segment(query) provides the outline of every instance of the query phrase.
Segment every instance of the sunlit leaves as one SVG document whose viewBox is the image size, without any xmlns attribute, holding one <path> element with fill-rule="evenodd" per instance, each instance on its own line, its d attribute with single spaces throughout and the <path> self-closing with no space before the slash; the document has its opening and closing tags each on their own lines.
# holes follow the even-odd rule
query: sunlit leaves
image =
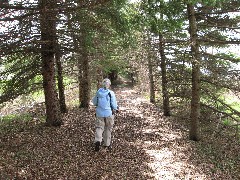
<svg viewBox="0 0 240 180">
<path fill-rule="evenodd" d="M 30 107 L 26 107 L 27 114 L 8 116 L 0 124 L 0 177 L 11 179 L 17 178 L 20 179 L 169 179 L 170 176 L 173 179 L 206 179 L 210 178 L 221 179 L 239 179 L 239 144 L 236 138 L 226 133 L 226 127 L 219 125 L 218 130 L 216 127 L 216 122 L 209 122 L 203 121 L 204 126 L 201 131 L 206 132 L 201 142 L 197 143 L 190 142 L 187 137 L 187 123 L 186 118 L 179 119 L 173 118 L 163 118 L 161 109 L 150 103 L 142 97 L 136 94 L 139 92 L 128 88 L 118 88 L 113 90 L 115 91 L 120 107 L 120 113 L 116 115 L 115 122 L 112 134 L 112 144 L 113 148 L 110 152 L 103 148 L 97 153 L 93 151 L 95 109 L 86 110 L 75 107 L 70 109 L 64 116 L 65 125 L 58 128 L 44 126 L 41 121 L 41 115 L 44 108 L 40 103 Z M 73 96 L 73 89 L 66 93 Z M 14 112 L 17 107 L 12 106 L 11 111 Z M 70 97 L 73 101 L 74 96 Z"/>
</svg>

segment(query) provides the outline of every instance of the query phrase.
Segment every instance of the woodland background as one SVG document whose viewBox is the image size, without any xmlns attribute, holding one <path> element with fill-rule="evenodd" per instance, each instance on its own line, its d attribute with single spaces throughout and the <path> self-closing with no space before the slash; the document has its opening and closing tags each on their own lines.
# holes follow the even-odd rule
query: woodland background
<svg viewBox="0 0 240 180">
<path fill-rule="evenodd" d="M 13 1 L 4 0 L 0 2 L 0 59 L 0 109 L 1 126 L 21 121 L 26 122 L 37 121 L 51 127 L 59 127 L 66 123 L 65 115 L 74 107 L 86 110 L 91 109 L 90 100 L 100 86 L 102 78 L 109 77 L 113 84 L 120 86 L 127 79 L 134 89 L 162 111 L 164 117 L 174 117 L 177 121 L 184 120 L 189 130 L 188 135 L 190 140 L 199 141 L 208 134 L 204 129 L 209 126 L 210 134 L 221 133 L 224 129 L 224 134 L 228 134 L 235 143 L 239 142 L 240 100 L 239 49 L 240 37 L 239 33 L 240 13 L 240 2 L 236 0 L 188 0 L 178 1 L 150 0 L 146 1 L 106 0 L 24 0 Z M 74 98 L 68 98 L 75 94 Z M 213 122 L 214 126 L 210 126 Z"/>
</svg>

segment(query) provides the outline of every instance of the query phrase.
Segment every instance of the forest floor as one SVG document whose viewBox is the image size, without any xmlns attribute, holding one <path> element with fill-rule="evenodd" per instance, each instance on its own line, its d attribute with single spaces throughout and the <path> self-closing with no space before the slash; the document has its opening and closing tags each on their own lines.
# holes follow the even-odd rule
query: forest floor
<svg viewBox="0 0 240 180">
<path fill-rule="evenodd" d="M 25 121 L 17 120 L 6 123 L 0 122 L 0 179 L 62 179 L 83 179 L 102 180 L 106 179 L 111 180 L 134 179 L 138 180 L 153 179 L 169 180 L 186 179 L 220 179 L 225 180 L 236 179 L 240 179 L 240 167 L 239 142 L 236 138 L 225 133 L 214 133 L 214 124 L 209 123 L 202 133 L 202 139 L 199 143 L 188 140 L 188 128 L 186 119 L 179 119 L 172 117 L 163 117 L 161 109 L 150 103 L 130 87 L 122 87 L 120 88 L 114 88 L 120 108 L 120 113 L 116 115 L 113 136 L 113 149 L 110 151 L 101 148 L 99 152 L 93 152 L 94 126 L 94 106 L 87 110 L 74 107 L 70 108 L 67 114 L 64 115 L 64 125 L 58 128 L 50 127 L 46 127 L 36 116 L 29 121 Z"/>
</svg>

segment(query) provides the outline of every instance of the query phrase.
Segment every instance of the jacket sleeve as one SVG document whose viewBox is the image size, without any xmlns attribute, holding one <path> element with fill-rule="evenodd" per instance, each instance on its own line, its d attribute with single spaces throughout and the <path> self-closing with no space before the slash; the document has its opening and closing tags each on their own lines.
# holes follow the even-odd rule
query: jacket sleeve
<svg viewBox="0 0 240 180">
<path fill-rule="evenodd" d="M 111 102 L 113 109 L 117 110 L 118 108 L 116 97 L 114 92 L 113 91 L 109 92 L 111 93 Z"/>
</svg>

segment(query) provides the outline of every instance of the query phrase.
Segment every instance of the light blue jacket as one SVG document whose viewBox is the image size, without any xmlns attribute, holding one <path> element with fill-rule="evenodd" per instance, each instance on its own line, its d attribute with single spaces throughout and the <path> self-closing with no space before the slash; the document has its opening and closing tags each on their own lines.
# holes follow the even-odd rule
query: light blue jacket
<svg viewBox="0 0 240 180">
<path fill-rule="evenodd" d="M 114 93 L 114 92 L 108 89 L 100 88 L 97 92 L 92 101 L 95 106 L 97 106 L 96 111 L 96 116 L 99 117 L 108 117 L 112 115 L 112 112 L 110 104 L 110 97 L 108 93 L 110 92 L 111 96 L 111 104 L 113 109 L 116 110 L 118 109 L 118 107 L 115 94 Z"/>
</svg>

